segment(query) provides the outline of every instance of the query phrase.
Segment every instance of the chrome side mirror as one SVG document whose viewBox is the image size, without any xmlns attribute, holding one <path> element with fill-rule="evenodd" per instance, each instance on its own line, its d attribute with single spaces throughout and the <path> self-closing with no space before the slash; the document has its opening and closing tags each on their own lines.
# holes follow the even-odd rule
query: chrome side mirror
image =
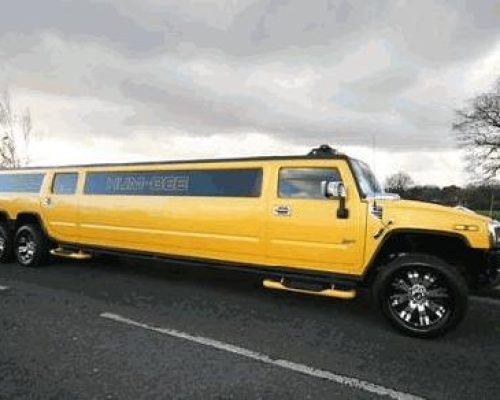
<svg viewBox="0 0 500 400">
<path fill-rule="evenodd" d="M 345 186 L 343 182 L 338 181 L 334 181 L 326 182 L 327 181 L 323 182 L 324 186 L 323 185 L 324 189 L 323 192 L 325 196 L 325 197 L 329 198 L 340 199 L 345 199 L 347 196 L 347 191 Z"/>
<path fill-rule="evenodd" d="M 339 206 L 337 210 L 337 219 L 345 219 L 349 218 L 349 211 L 346 207 L 347 189 L 343 182 L 339 181 L 325 181 L 321 183 L 322 187 L 322 191 L 325 197 L 331 199 L 339 199 Z"/>
</svg>

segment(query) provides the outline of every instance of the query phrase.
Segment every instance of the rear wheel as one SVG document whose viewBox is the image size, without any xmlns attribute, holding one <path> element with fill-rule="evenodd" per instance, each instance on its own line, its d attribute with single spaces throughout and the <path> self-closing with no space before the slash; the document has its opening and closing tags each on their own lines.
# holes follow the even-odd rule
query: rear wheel
<svg viewBox="0 0 500 400">
<path fill-rule="evenodd" d="M 457 270 L 440 259 L 432 256 L 416 254 L 400 257 L 385 267 L 377 277 L 374 286 L 375 296 L 383 314 L 396 328 L 410 335 L 420 337 L 433 337 L 441 335 L 453 328 L 462 320 L 465 315 L 467 307 L 467 286 L 463 277 Z"/>
<path fill-rule="evenodd" d="M 18 229 L 15 237 L 14 246 L 15 253 L 18 263 L 23 266 L 30 267 L 36 267 L 44 265 L 47 261 L 49 256 L 49 243 L 44 233 L 38 225 L 34 224 L 27 224 L 22 226 Z"/>
<path fill-rule="evenodd" d="M 10 261 L 12 253 L 12 235 L 8 227 L 4 224 L 0 224 L 0 263 L 5 263 Z"/>
</svg>

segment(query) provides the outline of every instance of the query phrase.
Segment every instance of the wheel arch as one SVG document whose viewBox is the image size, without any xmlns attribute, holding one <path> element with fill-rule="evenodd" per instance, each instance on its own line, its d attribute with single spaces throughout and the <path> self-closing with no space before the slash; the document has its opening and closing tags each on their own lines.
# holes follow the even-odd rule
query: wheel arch
<svg viewBox="0 0 500 400">
<path fill-rule="evenodd" d="M 9 214 L 6 210 L 2 209 L 0 209 L 0 223 L 4 224 L 10 229 L 12 229 L 12 220 Z"/>
<path fill-rule="evenodd" d="M 34 223 L 38 224 L 46 236 L 49 237 L 49 235 L 42 217 L 39 213 L 30 211 L 31 212 L 27 212 L 23 211 L 17 214 L 14 220 L 13 228 L 16 230 L 21 226 L 28 223 Z"/>
<path fill-rule="evenodd" d="M 387 233 L 382 239 L 368 264 L 363 276 L 363 280 L 365 284 L 371 284 L 379 271 L 391 261 L 402 255 L 414 253 L 423 253 L 437 257 L 457 267 L 463 267 L 464 273 L 467 266 L 465 261 L 469 260 L 469 255 L 473 251 L 467 238 L 461 234 L 448 232 L 419 229 L 394 229 Z"/>
</svg>

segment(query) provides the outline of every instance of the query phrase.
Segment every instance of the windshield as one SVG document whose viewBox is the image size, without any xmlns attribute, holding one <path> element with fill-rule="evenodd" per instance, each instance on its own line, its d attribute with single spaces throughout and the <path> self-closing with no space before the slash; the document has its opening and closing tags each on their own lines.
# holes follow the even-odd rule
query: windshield
<svg viewBox="0 0 500 400">
<path fill-rule="evenodd" d="M 365 196 L 371 196 L 385 193 L 377 179 L 367 164 L 359 160 L 351 159 L 352 164 L 356 178 L 358 182 L 363 195 Z"/>
</svg>

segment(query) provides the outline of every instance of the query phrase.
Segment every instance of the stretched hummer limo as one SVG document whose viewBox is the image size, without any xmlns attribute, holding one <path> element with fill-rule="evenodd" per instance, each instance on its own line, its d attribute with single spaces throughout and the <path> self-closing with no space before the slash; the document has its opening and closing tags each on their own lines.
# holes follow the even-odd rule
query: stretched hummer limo
<svg viewBox="0 0 500 400">
<path fill-rule="evenodd" d="M 369 287 L 382 313 L 395 327 L 408 334 L 421 337 L 437 336 L 456 326 L 466 314 L 468 290 L 496 282 L 499 274 L 500 223 L 467 210 L 406 200 L 384 192 L 366 164 L 322 145 L 304 156 L 290 156 L 67 166 L 61 167 L 34 167 L 0 171 L 0 262 L 8 262 L 13 254 L 21 266 L 38 267 L 46 263 L 51 255 L 83 259 L 99 253 L 129 255 L 175 260 L 180 262 L 250 271 L 261 275 L 266 288 L 347 299 L 355 298 L 358 288 Z"/>
</svg>

